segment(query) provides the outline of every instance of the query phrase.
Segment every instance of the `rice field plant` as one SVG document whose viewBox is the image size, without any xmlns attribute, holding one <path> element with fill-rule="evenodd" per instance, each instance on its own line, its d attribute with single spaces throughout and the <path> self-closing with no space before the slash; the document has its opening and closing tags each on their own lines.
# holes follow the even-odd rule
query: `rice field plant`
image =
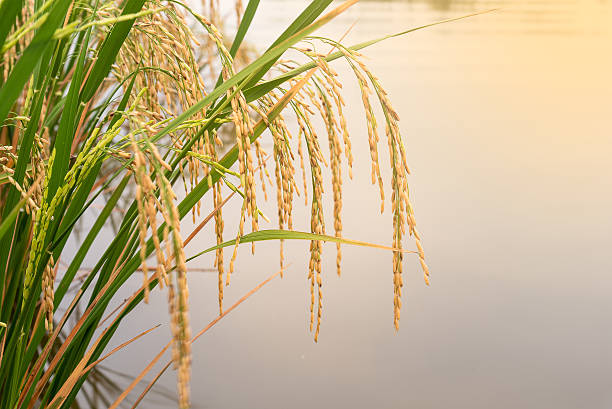
<svg viewBox="0 0 612 409">
<path fill-rule="evenodd" d="M 280 274 L 284 271 L 283 240 L 310 241 L 310 261 L 305 271 L 310 293 L 310 329 L 318 340 L 323 304 L 321 256 L 323 241 L 336 242 L 337 274 L 341 271 L 341 244 L 388 248 L 393 289 L 393 322 L 397 329 L 400 320 L 403 256 L 410 252 L 420 260 L 426 283 L 429 275 L 408 192 L 408 166 L 397 115 L 379 79 L 364 63 L 360 50 L 385 39 L 418 29 L 350 46 L 336 40 L 317 36 L 315 31 L 357 2 L 349 0 L 326 12 L 332 0 L 313 0 L 266 50 L 256 57 L 243 43 L 260 1 L 235 2 L 237 29 L 231 37 L 223 35 L 218 0 L 204 1 L 199 12 L 181 1 L 135 0 L 1 0 L 0 8 L 0 409 L 80 407 L 92 399 L 86 385 L 105 383 L 115 388 L 117 399 L 103 403 L 107 407 L 117 407 L 168 348 L 177 374 L 179 408 L 189 408 L 191 345 L 194 338 L 189 318 L 188 261 L 214 252 L 218 283 L 219 315 L 212 325 L 235 307 L 223 305 L 223 288 L 229 285 L 238 246 L 269 240 L 281 241 Z M 117 388 L 97 370 L 104 359 L 146 333 L 118 346 L 116 330 L 152 297 L 161 295 L 157 288 L 166 288 L 170 331 L 168 345 L 128 388 Z M 351 175 L 354 161 L 370 161 L 372 182 L 379 187 L 381 213 L 389 201 L 391 242 L 385 247 L 342 237 L 342 182 Z M 353 158 L 341 83 L 354 79 L 360 88 L 371 158 Z M 73 255 L 67 256 L 66 245 L 95 201 L 105 202 Z M 208 222 L 214 223 L 215 236 L 197 238 L 211 242 L 207 250 L 187 257 L 188 245 Z M 292 219 L 293 207 L 303 203 L 311 209 L 311 231 L 295 231 Z M 118 293 L 133 276 L 142 277 L 142 285 L 116 309 Z M 257 205 L 269 195 L 277 201 L 276 221 L 268 221 Z M 355 78 L 339 78 L 331 63 L 343 59 Z M 115 208 L 123 208 L 112 239 L 105 239 L 100 233 L 112 225 Z M 333 229 L 326 229 L 323 201 L 333 199 Z M 82 275 L 83 260 L 96 251 L 100 254 L 94 268 Z M 239 213 L 229 214 L 223 207 L 232 197 L 243 202 Z M 181 220 L 191 217 L 195 230 L 181 232 Z M 382 179 L 380 166 L 390 166 L 392 178 L 386 182 Z M 223 228 L 226 219 L 239 221 L 237 232 Z M 273 150 L 265 153 L 260 138 L 270 138 Z M 404 248 L 407 233 L 416 243 L 412 251 Z M 200 212 L 203 201 L 213 204 L 210 215 Z M 388 162 L 378 157 L 388 151 Z M 381 135 L 387 147 L 381 151 Z M 378 126 L 384 124 L 384 137 Z"/>
</svg>

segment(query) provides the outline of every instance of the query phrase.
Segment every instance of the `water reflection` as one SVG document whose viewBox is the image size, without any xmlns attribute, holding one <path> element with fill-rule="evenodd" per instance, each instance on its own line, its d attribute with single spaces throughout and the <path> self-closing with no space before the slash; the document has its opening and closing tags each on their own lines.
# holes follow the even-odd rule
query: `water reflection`
<svg viewBox="0 0 612 409">
<path fill-rule="evenodd" d="M 560 35 L 569 35 L 580 33 L 596 32 L 600 33 L 609 32 L 606 28 L 612 19 L 608 0 L 563 0 L 557 1 L 547 0 L 535 1 L 513 0 L 423 0 L 366 0 L 361 2 L 363 7 L 369 8 L 376 16 L 379 10 L 394 10 L 398 18 L 407 18 L 411 15 L 422 14 L 429 17 L 439 15 L 447 16 L 451 13 L 468 13 L 493 9 L 501 9 L 497 15 L 488 19 L 489 23 L 494 22 L 498 24 L 496 31 L 514 31 L 527 32 L 532 34 L 541 33 Z M 478 29 L 488 22 L 481 22 L 467 31 Z M 454 31 L 451 26 L 444 28 L 450 31 Z"/>
<path fill-rule="evenodd" d="M 455 0 L 409 0 L 409 2 L 414 3 L 426 3 L 436 10 L 447 10 L 458 7 L 463 9 L 468 8 L 475 8 L 477 1 Z M 392 1 L 398 1 L 396 0 L 389 0 Z"/>
</svg>

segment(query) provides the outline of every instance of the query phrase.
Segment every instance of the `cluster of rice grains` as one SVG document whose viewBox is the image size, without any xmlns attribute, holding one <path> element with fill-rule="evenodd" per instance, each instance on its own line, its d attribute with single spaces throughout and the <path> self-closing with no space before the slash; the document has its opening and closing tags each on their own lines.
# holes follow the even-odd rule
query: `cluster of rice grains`
<svg viewBox="0 0 612 409">
<path fill-rule="evenodd" d="M 16 188 L 23 200 L 25 200 L 24 209 L 27 214 L 31 216 L 34 223 L 44 218 L 41 214 L 44 197 L 44 182 L 48 167 L 46 162 L 50 161 L 49 142 L 49 129 L 44 123 L 43 119 L 49 107 L 49 99 L 43 102 L 41 109 L 42 113 L 39 118 L 39 132 L 33 134 L 34 141 L 30 155 L 29 169 L 25 171 L 25 175 L 21 184 L 14 179 L 16 166 L 18 159 L 18 149 L 14 140 L 9 140 L 7 128 L 3 127 L 0 131 L 0 173 L 6 177 L 8 183 Z M 8 36 L 1 50 L 0 71 L 3 78 L 8 78 L 12 67 L 14 67 L 20 56 L 19 50 L 25 49 L 30 43 L 35 33 L 31 26 L 33 20 L 39 16 L 34 11 L 34 0 L 26 0 L 18 17 L 13 31 Z M 51 254 L 43 269 L 41 310 L 45 318 L 45 326 L 48 331 L 53 329 L 54 288 L 57 266 Z M 24 133 L 31 119 L 27 115 L 33 89 L 25 86 L 14 105 L 13 112 L 20 113 L 10 118 L 19 133 Z M 9 191 L 0 184 L 0 206 L 4 205 L 3 201 L 7 199 L 6 194 Z M 27 292 L 27 288 L 24 292 L 24 299 Z M 29 264 L 30 272 L 30 277 L 32 268 Z M 28 284 L 29 277 L 25 277 Z"/>
<path fill-rule="evenodd" d="M 22 198 L 26 198 L 25 211 L 31 215 L 35 215 L 39 208 L 42 195 L 42 186 L 39 182 L 44 179 L 46 167 L 45 163 L 49 157 L 49 132 L 42 119 L 48 109 L 48 101 L 44 101 L 41 109 L 43 113 L 40 117 L 40 126 L 41 132 L 34 134 L 33 150 L 30 156 L 30 169 L 26 173 L 22 186 L 13 178 L 18 156 L 17 148 L 9 137 L 5 126 L 0 131 L 0 173 L 6 175 L 7 181 L 18 190 Z M 10 32 L 0 52 L 2 56 L 0 60 L 0 75 L 5 79 L 9 77 L 10 71 L 19 59 L 19 49 L 25 49 L 34 36 L 34 31 L 27 26 L 35 16 L 34 9 L 34 0 L 26 0 L 18 17 L 14 30 Z M 28 99 L 28 93 L 33 91 L 25 86 L 15 103 L 14 112 L 20 113 L 10 118 L 18 132 L 25 132 L 30 119 L 25 113 L 31 100 L 31 94 Z M 0 184 L 0 205 L 6 198 L 7 190 Z"/>
<path fill-rule="evenodd" d="M 279 229 L 293 229 L 293 202 L 301 189 L 306 205 L 310 189 L 311 233 L 325 234 L 323 168 L 329 168 L 333 201 L 333 224 L 335 237 L 342 236 L 342 169 L 344 160 L 352 179 L 353 157 L 338 75 L 325 60 L 325 55 L 315 51 L 314 43 L 331 45 L 342 53 L 356 77 L 361 93 L 366 119 L 371 161 L 372 184 L 378 184 L 383 212 L 385 198 L 379 162 L 379 137 L 377 123 L 370 97 L 374 94 L 379 101 L 385 121 L 391 171 L 391 201 L 393 225 L 393 251 L 394 323 L 397 329 L 400 317 L 402 278 L 402 239 L 406 231 L 414 236 L 426 283 L 429 274 L 408 194 L 407 176 L 409 171 L 398 125 L 399 119 L 378 79 L 366 66 L 358 53 L 330 40 L 319 38 L 307 39 L 307 46 L 294 48 L 315 64 L 316 72 L 292 79 L 288 84 L 295 92 L 289 103 L 298 128 L 294 136 L 283 114 L 268 119 L 269 113 L 288 91 L 281 87 L 250 103 L 239 88 L 230 88 L 225 95 L 231 111 L 219 126 L 200 131 L 209 118 L 205 110 L 200 111 L 169 135 L 167 143 L 161 153 L 151 139 L 169 121 L 206 95 L 206 85 L 214 84 L 219 74 L 226 80 L 235 73 L 234 60 L 226 49 L 224 40 L 213 23 L 218 19 L 217 1 L 209 0 L 203 7 L 210 15 L 210 21 L 201 16 L 196 17 L 205 32 L 203 38 L 194 35 L 177 7 L 172 3 L 164 4 L 163 11 L 148 15 L 138 20 L 120 53 L 114 72 L 118 80 L 123 80 L 136 70 L 135 89 L 141 90 L 142 98 L 132 100 L 136 107 L 128 116 L 131 129 L 129 145 L 133 161 L 131 169 L 137 186 L 138 224 L 145 292 L 148 298 L 147 234 L 151 233 L 157 262 L 154 278 L 167 287 L 174 343 L 173 358 L 179 373 L 180 407 L 188 407 L 188 386 L 190 367 L 190 337 L 185 257 L 180 231 L 180 221 L 170 176 L 177 169 L 187 192 L 205 178 L 211 187 L 217 245 L 223 243 L 222 182 L 235 189 L 226 179 L 227 173 L 238 176 L 243 202 L 233 254 L 227 272 L 224 267 L 223 248 L 216 249 L 215 264 L 218 270 L 219 312 L 223 313 L 223 286 L 229 284 L 246 219 L 251 218 L 251 231 L 259 229 L 256 194 L 258 170 L 262 190 L 267 200 L 266 181 L 276 185 Z M 316 342 L 319 336 L 322 312 L 322 241 L 310 242 L 308 277 L 310 285 L 310 327 Z M 222 144 L 220 134 L 231 132 L 238 151 L 238 174 L 225 169 L 218 163 L 218 152 Z M 273 182 L 266 167 L 267 155 L 258 139 L 253 138 L 254 117 L 259 117 L 266 125 L 271 135 L 275 165 Z M 298 138 L 297 149 L 302 176 L 302 189 L 297 188 L 293 136 Z M 274 67 L 286 73 L 301 64 L 293 60 L 281 60 Z M 328 147 L 323 152 L 317 121 L 322 123 Z M 337 242 L 336 270 L 340 276 L 342 254 Z M 200 203 L 192 209 L 194 223 L 200 214 Z M 99 12 L 103 16 L 117 11 L 102 7 Z M 212 172 L 221 173 L 222 177 L 213 183 Z M 283 244 L 281 240 L 281 272 L 284 267 Z M 176 282 L 168 275 L 173 269 L 176 275 Z M 162 7 L 150 1 L 149 7 Z M 188 155 L 180 156 L 179 151 L 188 151 Z M 48 268 L 51 277 L 52 260 Z M 241 6 L 237 1 L 237 15 Z"/>
<path fill-rule="evenodd" d="M 198 112 L 169 135 L 161 153 L 152 139 L 167 123 L 206 95 L 204 72 L 209 83 L 216 80 L 212 59 L 219 63 L 224 79 L 234 74 L 232 59 L 223 42 L 222 36 L 211 22 L 201 15 L 195 16 L 204 31 L 203 35 L 194 35 L 180 9 L 172 3 L 147 2 L 145 8 L 158 11 L 137 20 L 118 56 L 113 72 L 118 81 L 129 79 L 134 72 L 134 90 L 140 90 L 139 97 L 132 97 L 130 102 L 137 108 L 125 114 L 129 120 L 130 134 L 129 150 L 133 159 L 131 167 L 136 186 L 141 266 L 144 278 L 145 301 L 148 300 L 150 281 L 156 278 L 161 287 L 167 286 L 169 310 L 173 337 L 173 362 L 178 371 L 179 401 L 181 409 L 189 406 L 190 352 L 190 331 L 188 309 L 188 294 L 184 247 L 180 232 L 180 218 L 176 204 L 176 196 L 169 178 L 175 169 L 167 162 L 175 162 L 187 194 L 203 178 L 207 178 L 212 188 L 213 204 L 217 210 L 214 215 L 217 245 L 223 242 L 223 229 L 221 183 L 213 185 L 211 176 L 213 168 L 219 170 L 217 151 L 222 142 L 216 130 L 199 132 L 207 120 L 205 110 Z M 240 149 L 240 173 L 246 196 L 239 236 L 242 235 L 245 213 L 253 217 L 253 230 L 257 230 L 253 163 L 249 136 L 253 131 L 247 105 L 241 92 L 230 90 L 231 104 L 238 145 Z M 219 276 L 219 307 L 222 314 L 223 284 L 223 248 L 216 249 L 216 264 Z M 149 278 L 147 262 L 147 237 L 150 233 L 156 256 L 155 276 Z M 117 13 L 116 5 L 109 3 L 97 12 L 104 19 Z M 218 5 L 212 0 L 205 8 L 215 18 Z M 200 202 L 192 210 L 193 222 L 200 214 Z M 187 155 L 179 157 L 179 151 L 188 151 Z M 175 280 L 168 274 L 174 270 Z"/>
<path fill-rule="evenodd" d="M 358 82 L 365 111 L 371 160 L 372 184 L 378 184 L 381 201 L 381 211 L 383 213 L 385 196 L 379 162 L 379 142 L 378 127 L 370 97 L 373 92 L 379 101 L 384 116 L 391 169 L 391 204 L 393 216 L 393 253 L 394 325 L 398 329 L 400 320 L 402 277 L 402 240 L 407 226 L 409 235 L 414 235 L 425 282 L 429 283 L 429 271 L 425 261 L 420 237 L 417 230 L 413 211 L 409 201 L 407 177 L 409 173 L 404 147 L 399 131 L 399 119 L 378 79 L 363 62 L 360 54 L 328 39 L 316 37 L 308 41 L 309 47 L 296 47 L 295 49 L 313 61 L 318 69 L 291 103 L 299 126 L 298 152 L 300 156 L 300 163 L 304 176 L 303 180 L 305 196 L 307 188 L 301 137 L 304 139 L 309 160 L 313 195 L 311 205 L 311 232 L 319 234 L 325 233 L 323 210 L 323 185 L 321 164 L 330 168 L 334 206 L 333 211 L 335 237 L 341 237 L 342 227 L 342 176 L 341 167 L 343 150 L 346 158 L 350 178 L 352 178 L 352 167 L 353 159 L 347 126 L 343 111 L 344 102 L 340 91 L 342 86 L 337 78 L 338 74 L 326 63 L 325 56 L 313 50 L 316 41 L 332 45 L 343 54 Z M 321 241 L 311 241 L 311 254 L 308 277 L 311 289 L 311 331 L 315 320 L 315 304 L 316 312 L 315 342 L 319 333 L 322 307 L 321 280 Z M 319 145 L 319 139 L 311 119 L 316 113 L 322 120 L 329 144 L 329 162 L 324 158 Z M 277 68 L 282 72 L 289 71 L 299 65 L 291 60 L 278 63 Z M 340 275 L 341 256 L 340 244 L 337 242 L 337 271 Z M 292 85 L 296 85 L 300 78 L 292 80 Z"/>
</svg>

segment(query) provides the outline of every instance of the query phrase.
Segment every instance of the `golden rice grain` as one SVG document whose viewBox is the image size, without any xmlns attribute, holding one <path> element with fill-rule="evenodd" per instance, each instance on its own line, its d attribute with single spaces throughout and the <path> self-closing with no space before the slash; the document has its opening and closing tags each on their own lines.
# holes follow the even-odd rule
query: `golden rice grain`
<svg viewBox="0 0 612 409">
<path fill-rule="evenodd" d="M 42 287 L 43 289 L 43 299 L 42 308 L 45 314 L 45 327 L 48 332 L 52 332 L 53 328 L 54 298 L 54 286 L 56 274 L 56 266 L 52 255 L 51 255 L 43 273 Z"/>
</svg>

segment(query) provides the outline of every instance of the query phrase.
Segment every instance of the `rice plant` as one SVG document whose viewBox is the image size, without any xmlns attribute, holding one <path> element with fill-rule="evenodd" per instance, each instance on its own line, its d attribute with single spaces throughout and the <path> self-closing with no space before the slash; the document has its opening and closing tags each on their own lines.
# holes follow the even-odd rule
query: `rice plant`
<svg viewBox="0 0 612 409">
<path fill-rule="evenodd" d="M 84 384 L 105 381 L 98 370 L 105 357 L 126 345 L 117 345 L 114 335 L 133 310 L 156 294 L 155 289 L 167 287 L 172 360 L 177 371 L 179 407 L 188 408 L 192 334 L 189 320 L 188 261 L 214 251 L 217 274 L 219 319 L 232 310 L 223 304 L 223 289 L 229 285 L 238 246 L 265 240 L 281 241 L 280 273 L 285 269 L 282 240 L 310 240 L 310 263 L 306 269 L 310 292 L 310 326 L 317 341 L 323 309 L 321 254 L 323 240 L 337 243 L 337 275 L 341 268 L 341 244 L 375 246 L 342 237 L 342 182 L 353 173 L 353 158 L 341 82 L 331 62 L 344 59 L 360 88 L 367 126 L 372 183 L 378 185 L 382 211 L 390 189 L 392 239 L 390 249 L 395 328 L 400 322 L 403 254 L 412 252 L 420 260 L 426 282 L 429 274 L 408 193 L 406 152 L 400 134 L 399 119 L 380 81 L 365 64 L 359 50 L 392 36 L 350 46 L 314 33 L 357 1 L 350 0 L 324 14 L 332 0 L 313 0 L 266 51 L 256 56 L 242 43 L 258 8 L 259 0 L 235 4 L 238 28 L 232 37 L 223 36 L 217 0 L 204 1 L 200 13 L 181 1 L 135 0 L 5 0 L 0 3 L 0 215 L 0 408 L 69 408 L 89 400 Z M 66 243 L 94 202 L 102 197 L 106 203 L 72 257 L 65 256 Z M 209 221 L 216 225 L 208 249 L 187 259 L 185 248 Z M 276 228 L 261 229 L 263 215 L 258 206 L 274 190 L 278 208 Z M 294 231 L 291 210 L 303 201 L 311 210 L 311 231 Z M 142 286 L 115 311 L 110 307 L 129 277 L 142 276 Z M 111 225 L 113 209 L 123 203 L 124 213 L 111 240 L 102 239 L 100 233 Z M 333 233 L 325 227 L 323 208 L 327 186 L 333 204 Z M 83 262 L 95 244 L 101 255 L 92 270 L 80 276 Z M 222 209 L 232 195 L 243 201 L 239 214 L 229 214 Z M 379 160 L 381 121 L 384 125 L 389 161 Z M 190 216 L 197 227 L 191 232 L 181 232 L 180 221 Z M 226 231 L 223 222 L 229 217 L 240 222 L 238 231 Z M 379 166 L 390 166 L 392 179 L 383 182 Z M 415 251 L 404 250 L 406 232 L 414 238 Z M 208 215 L 201 214 L 201 201 L 210 201 L 214 210 Z M 118 406 L 141 376 L 114 401 L 108 407 Z M 264 152 L 261 137 L 272 140 L 273 152 Z M 382 117 L 376 118 L 375 103 L 381 106 Z M 299 124 L 293 130 L 287 117 Z"/>
</svg>

